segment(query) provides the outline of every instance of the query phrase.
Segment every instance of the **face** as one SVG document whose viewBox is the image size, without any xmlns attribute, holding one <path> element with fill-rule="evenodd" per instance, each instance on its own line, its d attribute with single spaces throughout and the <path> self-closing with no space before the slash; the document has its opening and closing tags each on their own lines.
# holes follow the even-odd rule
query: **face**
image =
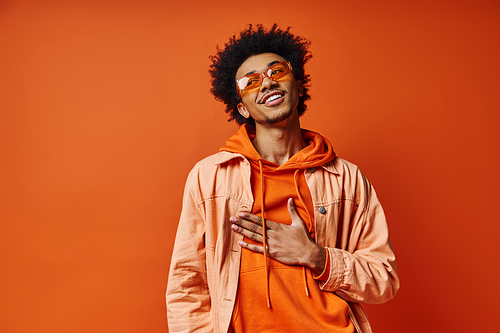
<svg viewBox="0 0 500 333">
<path fill-rule="evenodd" d="M 243 117 L 247 118 L 251 117 L 255 120 L 256 124 L 267 125 L 272 125 L 281 123 L 291 118 L 290 116 L 294 115 L 298 117 L 297 111 L 297 107 L 299 99 L 302 95 L 302 82 L 295 80 L 292 72 L 276 81 L 274 81 L 267 77 L 263 78 L 261 86 L 257 88 L 249 90 L 245 90 L 241 92 L 241 101 L 238 105 L 238 110 Z M 261 73 L 266 72 L 268 68 L 285 60 L 280 56 L 273 53 L 265 53 L 252 56 L 245 60 L 237 71 L 235 79 L 241 78 L 248 74 Z"/>
</svg>

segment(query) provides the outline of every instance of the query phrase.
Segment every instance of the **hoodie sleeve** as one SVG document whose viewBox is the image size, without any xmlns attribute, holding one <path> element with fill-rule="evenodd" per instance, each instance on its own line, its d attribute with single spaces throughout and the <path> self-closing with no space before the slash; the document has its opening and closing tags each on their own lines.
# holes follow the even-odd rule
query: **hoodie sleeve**
<svg viewBox="0 0 500 333">
<path fill-rule="evenodd" d="M 393 298 L 399 288 L 399 279 L 396 272 L 396 263 L 389 236 L 385 215 L 381 205 L 372 186 L 356 167 L 354 182 L 345 182 L 344 197 L 331 206 L 332 215 L 324 217 L 331 220 L 325 223 L 330 226 L 338 226 L 335 239 L 326 242 L 329 256 L 329 274 L 327 280 L 320 283 L 320 288 L 325 291 L 331 291 L 348 301 L 371 304 L 383 303 Z"/>
<path fill-rule="evenodd" d="M 182 210 L 175 241 L 170 268 L 166 295 L 169 332 L 213 332 L 210 299 L 207 278 L 205 248 L 205 222 L 202 215 L 194 200 L 190 186 L 191 173 L 185 187 Z"/>
</svg>

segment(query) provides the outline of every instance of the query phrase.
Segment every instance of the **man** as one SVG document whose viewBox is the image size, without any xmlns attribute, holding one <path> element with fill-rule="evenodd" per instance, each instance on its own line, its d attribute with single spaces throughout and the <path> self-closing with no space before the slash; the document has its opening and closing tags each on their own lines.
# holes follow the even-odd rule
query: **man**
<svg viewBox="0 0 500 333">
<path fill-rule="evenodd" d="M 169 332 L 371 332 L 368 321 L 359 303 L 381 303 L 391 299 L 399 288 L 394 255 L 390 243 L 384 213 L 372 187 L 356 166 L 336 156 L 329 141 L 317 133 L 301 129 L 299 119 L 307 107 L 309 76 L 304 73 L 304 65 L 311 57 L 308 50 L 309 42 L 275 26 L 268 30 L 259 25 L 256 29 L 251 26 L 237 37 L 233 37 L 211 60 L 212 94 L 226 104 L 226 112 L 242 126 L 218 153 L 199 162 L 190 173 L 186 185 L 181 216 L 172 257 L 167 290 Z"/>
</svg>

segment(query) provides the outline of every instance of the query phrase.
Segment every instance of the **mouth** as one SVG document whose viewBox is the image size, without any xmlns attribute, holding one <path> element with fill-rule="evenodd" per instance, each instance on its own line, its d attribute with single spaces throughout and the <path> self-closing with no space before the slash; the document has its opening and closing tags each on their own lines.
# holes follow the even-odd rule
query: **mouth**
<svg viewBox="0 0 500 333">
<path fill-rule="evenodd" d="M 269 93 L 263 97 L 260 103 L 263 104 L 270 106 L 279 104 L 283 101 L 285 94 L 285 93 L 280 91 L 277 91 Z"/>
</svg>

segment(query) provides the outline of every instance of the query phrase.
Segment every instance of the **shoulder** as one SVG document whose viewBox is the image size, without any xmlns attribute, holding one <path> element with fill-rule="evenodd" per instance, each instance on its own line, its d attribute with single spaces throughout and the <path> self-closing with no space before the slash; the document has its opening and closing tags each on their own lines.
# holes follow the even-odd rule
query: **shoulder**
<svg viewBox="0 0 500 333">
<path fill-rule="evenodd" d="M 240 197 L 244 193 L 249 196 L 245 191 L 245 185 L 250 181 L 244 175 L 250 176 L 250 165 L 244 156 L 240 154 L 227 152 L 219 152 L 203 159 L 197 163 L 189 173 L 186 183 L 186 189 L 196 202 L 201 202 L 207 199 L 217 197 Z"/>
<path fill-rule="evenodd" d="M 351 162 L 339 157 L 335 157 L 333 160 L 322 166 L 330 175 L 330 179 L 335 182 L 345 190 L 355 193 L 358 195 L 364 196 L 363 193 L 368 193 L 371 191 L 372 185 L 361 171 L 357 165 Z"/>
<path fill-rule="evenodd" d="M 359 171 L 359 167 L 355 164 L 351 162 L 339 157 L 335 157 L 332 161 L 337 168 L 344 172 L 357 172 Z"/>
<path fill-rule="evenodd" d="M 235 164 L 231 161 L 238 163 L 245 159 L 243 155 L 224 151 L 221 151 L 206 157 L 199 161 L 195 165 L 190 172 L 190 174 L 198 174 L 211 173 L 219 169 L 225 167 L 228 163 Z"/>
<path fill-rule="evenodd" d="M 191 187 L 199 187 L 202 185 L 207 185 L 223 178 L 223 174 L 232 173 L 240 167 L 242 163 L 248 163 L 243 155 L 224 151 L 218 152 L 203 159 L 196 163 L 189 173 L 187 183 Z"/>
<path fill-rule="evenodd" d="M 208 156 L 198 161 L 192 169 L 191 172 L 196 171 L 201 169 L 217 167 L 216 166 L 219 160 L 223 153 L 224 152 L 218 152 L 216 153 Z"/>
<path fill-rule="evenodd" d="M 347 177 L 351 178 L 364 177 L 356 164 L 353 163 L 337 156 L 331 161 L 323 165 L 323 168 L 331 173 L 332 173 L 341 177 Z"/>
</svg>

